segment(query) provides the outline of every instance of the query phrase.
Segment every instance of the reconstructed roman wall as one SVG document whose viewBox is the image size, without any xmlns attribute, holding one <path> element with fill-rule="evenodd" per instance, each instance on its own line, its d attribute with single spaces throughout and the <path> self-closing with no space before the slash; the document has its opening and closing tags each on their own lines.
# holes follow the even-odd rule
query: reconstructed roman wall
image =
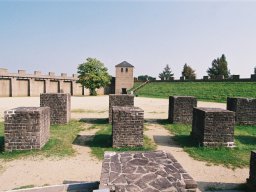
<svg viewBox="0 0 256 192">
<path fill-rule="evenodd" d="M 73 96 L 89 95 L 89 90 L 82 87 L 81 84 L 77 83 L 78 78 L 76 74 L 74 74 L 70 77 L 65 73 L 61 73 L 61 76 L 56 76 L 54 72 L 49 72 L 47 76 L 38 71 L 34 71 L 34 74 L 27 74 L 25 70 L 18 70 L 18 73 L 9 73 L 7 69 L 0 68 L 0 97 L 8 97 L 31 96 L 40 96 L 41 93 L 69 93 Z M 101 95 L 105 94 L 105 90 L 106 89 L 102 88 L 97 90 L 97 94 Z"/>
</svg>

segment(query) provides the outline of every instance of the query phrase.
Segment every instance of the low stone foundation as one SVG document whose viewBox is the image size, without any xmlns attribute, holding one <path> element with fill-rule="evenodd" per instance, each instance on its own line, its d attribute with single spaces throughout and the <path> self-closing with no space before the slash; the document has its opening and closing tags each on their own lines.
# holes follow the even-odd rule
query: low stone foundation
<svg viewBox="0 0 256 192">
<path fill-rule="evenodd" d="M 50 107 L 50 119 L 51 124 L 65 124 L 69 122 L 71 115 L 71 111 L 70 113 L 71 107 L 71 98 L 70 94 L 66 93 L 44 93 L 40 95 L 40 106 L 42 107 L 46 107 L 44 106 Z"/>
<path fill-rule="evenodd" d="M 237 114 L 236 115 L 235 119 L 237 124 L 248 125 L 256 125 L 256 99 L 254 98 L 232 98 L 228 97 L 227 100 L 227 110 L 233 111 Z"/>
<path fill-rule="evenodd" d="M 109 97 L 109 123 L 112 123 L 112 107 L 115 106 L 134 106 L 134 97 L 133 95 L 121 94 L 110 94 Z"/>
<path fill-rule="evenodd" d="M 182 167 L 171 154 L 160 151 L 156 151 L 154 152 L 123 152 L 119 153 L 113 152 L 105 152 L 103 161 L 102 165 L 102 169 L 100 183 L 100 189 L 107 188 L 114 192 L 126 191 L 147 192 L 156 192 L 171 191 L 195 192 L 197 188 L 197 183 L 193 179 Z"/>
<path fill-rule="evenodd" d="M 169 111 L 168 118 L 171 123 L 178 123 L 191 124 L 192 122 L 193 108 L 196 107 L 197 107 L 197 101 L 195 97 L 187 96 L 170 96 L 169 99 Z"/>
<path fill-rule="evenodd" d="M 49 138 L 50 134 L 50 107 L 19 107 L 21 108 L 10 109 L 12 110 L 5 111 L 5 115 L 4 119 L 5 119 L 4 125 L 5 151 L 21 150 L 40 149 L 45 145 Z"/>
<path fill-rule="evenodd" d="M 113 110 L 112 133 L 112 143 L 113 147 L 136 147 L 143 146 L 143 142 L 144 112 L 143 110 L 137 107 L 121 107 L 115 106 L 111 109 Z"/>
<path fill-rule="evenodd" d="M 235 117 L 235 113 L 231 111 L 226 110 L 217 108 L 194 108 L 193 111 L 193 117 L 192 130 L 191 134 L 193 137 L 200 145 L 213 147 L 220 146 L 233 147 L 234 145 L 234 133 Z"/>
</svg>

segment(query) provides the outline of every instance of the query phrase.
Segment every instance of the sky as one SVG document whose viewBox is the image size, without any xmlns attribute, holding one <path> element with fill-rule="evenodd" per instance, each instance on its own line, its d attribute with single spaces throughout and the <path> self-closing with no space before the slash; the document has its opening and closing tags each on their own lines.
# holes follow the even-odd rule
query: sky
<svg viewBox="0 0 256 192">
<path fill-rule="evenodd" d="M 256 64 L 256 1 L 145 1 L 68 1 L 7 1 L 0 0 L 0 68 L 7 68 L 9 72 L 16 73 L 19 69 L 23 69 L 30 73 L 38 70 L 45 74 L 51 71 L 58 75 L 65 72 L 70 76 L 77 71 L 77 67 L 89 57 L 96 58 L 104 63 L 111 75 L 115 76 L 115 65 L 125 60 L 135 66 L 135 76 L 146 75 L 157 77 L 166 65 L 170 66 L 175 78 L 179 78 L 185 62 L 195 70 L 198 78 L 202 78 L 215 58 L 225 54 L 231 74 L 239 74 L 244 78 L 248 78 L 254 71 Z"/>
</svg>

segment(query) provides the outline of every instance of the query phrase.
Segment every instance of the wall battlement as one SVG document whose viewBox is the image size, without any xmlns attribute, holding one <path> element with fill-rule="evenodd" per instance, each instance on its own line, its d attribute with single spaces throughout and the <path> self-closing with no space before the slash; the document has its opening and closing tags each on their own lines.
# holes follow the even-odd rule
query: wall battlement
<svg viewBox="0 0 256 192">
<path fill-rule="evenodd" d="M 25 78 L 29 78 L 46 79 L 50 79 L 71 80 L 69 81 L 76 80 L 74 81 L 78 80 L 78 75 L 76 74 L 72 74 L 72 76 L 67 76 L 67 73 L 61 73 L 61 75 L 59 76 L 55 75 L 55 73 L 54 72 L 50 72 L 46 75 L 42 74 L 41 71 L 34 71 L 34 74 L 28 74 L 27 75 L 26 70 L 18 70 L 18 73 L 9 73 L 8 69 L 0 68 L 0 78 L 8 77 Z"/>
<path fill-rule="evenodd" d="M 80 84 L 76 82 L 78 79 L 78 74 L 73 74 L 72 76 L 68 76 L 67 73 L 62 73 L 59 77 L 53 72 L 49 72 L 47 75 L 43 74 L 39 71 L 34 71 L 34 74 L 27 74 L 25 70 L 18 70 L 18 73 L 11 73 L 6 69 L 0 67 L 0 97 L 10 97 L 33 96 L 40 96 L 41 93 L 69 93 L 73 96 L 89 95 L 89 91 Z M 102 88 L 97 90 L 97 94 L 101 95 L 105 94 L 104 88 Z"/>
</svg>

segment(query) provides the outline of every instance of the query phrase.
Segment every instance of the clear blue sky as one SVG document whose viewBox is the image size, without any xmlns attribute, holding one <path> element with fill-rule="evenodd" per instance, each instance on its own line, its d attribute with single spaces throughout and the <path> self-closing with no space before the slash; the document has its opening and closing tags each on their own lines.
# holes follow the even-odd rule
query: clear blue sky
<svg viewBox="0 0 256 192">
<path fill-rule="evenodd" d="M 114 66 L 125 60 L 135 66 L 135 76 L 146 74 L 157 77 L 164 67 L 169 64 L 176 77 L 180 77 L 183 66 L 186 63 L 195 69 L 198 77 L 202 78 L 214 58 L 220 57 L 222 53 L 226 55 L 231 74 L 239 74 L 243 77 L 249 77 L 256 65 L 256 2 L 201 1 L 164 1 L 160 2 L 156 1 L 73 1 L 8 1 L 0 1 L 0 68 L 8 68 L 10 72 L 15 72 L 19 69 L 25 69 L 29 74 L 36 70 L 40 70 L 44 73 L 51 71 L 58 73 L 65 72 L 69 74 L 76 73 L 78 64 L 82 63 L 88 57 L 94 57 L 102 61 L 109 70 L 111 75 L 115 75 Z"/>
</svg>

